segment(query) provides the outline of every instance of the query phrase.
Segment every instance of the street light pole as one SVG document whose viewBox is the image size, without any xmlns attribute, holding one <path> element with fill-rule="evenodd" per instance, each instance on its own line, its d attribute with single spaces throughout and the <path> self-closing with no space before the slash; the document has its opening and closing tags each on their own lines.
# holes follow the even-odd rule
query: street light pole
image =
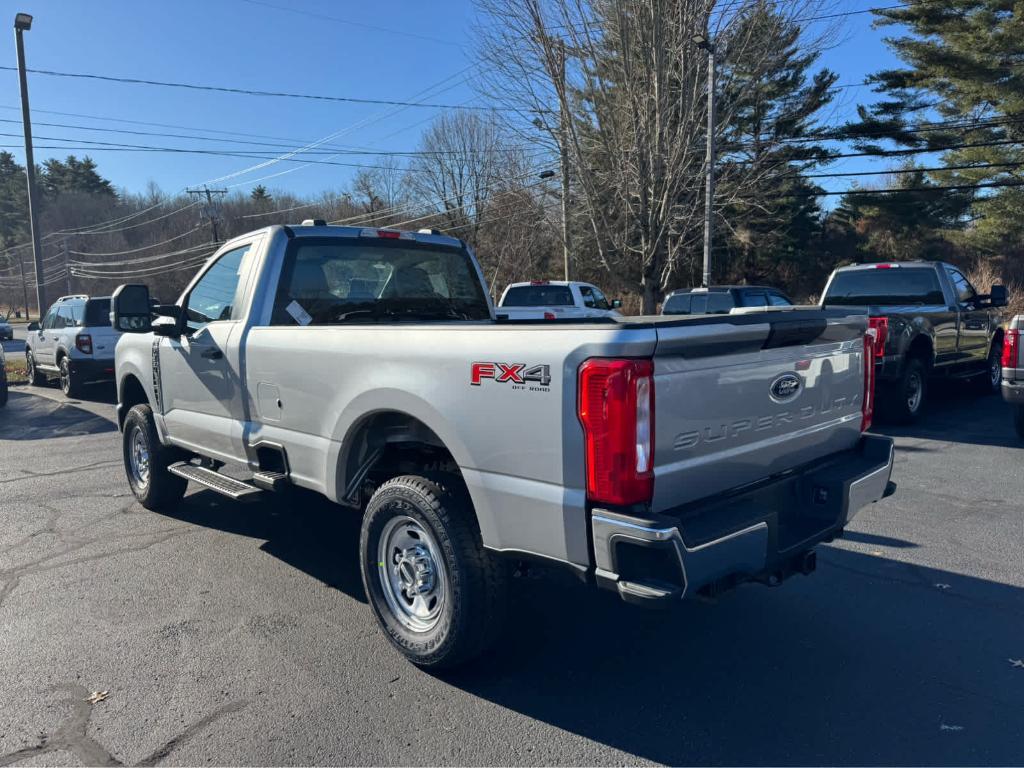
<svg viewBox="0 0 1024 768">
<path fill-rule="evenodd" d="M 692 39 L 696 45 L 707 52 L 708 64 L 706 154 L 706 165 L 705 172 L 706 180 L 704 222 L 703 263 L 702 286 L 709 287 L 711 283 L 711 257 L 713 237 L 713 214 L 715 150 L 715 111 L 716 69 L 715 48 L 706 35 L 697 33 Z"/>
<path fill-rule="evenodd" d="M 28 91 L 23 38 L 23 32 L 31 29 L 33 16 L 23 13 L 17 13 L 14 24 L 16 41 L 18 71 L 19 75 L 25 146 L 27 191 L 29 220 L 35 271 L 37 305 L 40 318 L 45 310 L 45 291 L 41 245 L 37 217 L 37 205 L 34 161 Z"/>
</svg>

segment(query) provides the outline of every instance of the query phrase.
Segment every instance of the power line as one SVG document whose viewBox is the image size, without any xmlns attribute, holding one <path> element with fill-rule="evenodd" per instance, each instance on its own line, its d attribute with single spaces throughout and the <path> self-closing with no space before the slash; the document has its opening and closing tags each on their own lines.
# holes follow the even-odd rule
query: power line
<svg viewBox="0 0 1024 768">
<path fill-rule="evenodd" d="M 37 69 L 27 69 L 30 73 L 49 76 L 153 86 L 267 97 L 299 99 L 373 105 L 431 108 L 457 110 L 462 109 L 484 111 L 516 111 L 510 108 L 419 102 L 334 96 L 275 91 L 163 81 L 86 73 L 76 73 Z M 14 67 L 0 66 L 0 70 L 17 71 Z"/>
</svg>

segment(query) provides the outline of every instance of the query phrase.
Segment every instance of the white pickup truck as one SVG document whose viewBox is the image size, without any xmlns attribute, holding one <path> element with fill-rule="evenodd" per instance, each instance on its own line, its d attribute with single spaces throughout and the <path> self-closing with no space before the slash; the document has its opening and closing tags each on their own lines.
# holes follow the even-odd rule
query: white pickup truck
<svg viewBox="0 0 1024 768">
<path fill-rule="evenodd" d="M 146 286 L 120 286 L 113 300 L 114 326 L 124 332 L 116 351 L 118 415 L 127 478 L 138 501 L 152 509 L 179 505 L 190 481 L 237 500 L 300 486 L 340 504 L 338 514 L 362 515 L 360 562 L 368 601 L 388 639 L 416 665 L 448 667 L 476 655 L 501 633 L 509 562 L 544 561 L 641 605 L 668 605 L 751 581 L 773 584 L 815 568 L 814 545 L 840 535 L 858 510 L 892 492 L 893 441 L 866 433 L 873 413 L 873 357 L 865 314 L 850 309 L 808 309 L 732 316 L 646 317 L 580 321 L 498 320 L 478 264 L 465 242 L 439 234 L 336 227 L 310 222 L 301 226 L 272 226 L 232 239 L 210 258 L 174 305 L 152 308 Z"/>
<path fill-rule="evenodd" d="M 609 301 L 597 287 L 587 282 L 536 280 L 528 282 L 513 283 L 507 286 L 498 304 L 498 316 L 504 319 L 555 319 L 620 317 L 621 300 Z"/>
</svg>

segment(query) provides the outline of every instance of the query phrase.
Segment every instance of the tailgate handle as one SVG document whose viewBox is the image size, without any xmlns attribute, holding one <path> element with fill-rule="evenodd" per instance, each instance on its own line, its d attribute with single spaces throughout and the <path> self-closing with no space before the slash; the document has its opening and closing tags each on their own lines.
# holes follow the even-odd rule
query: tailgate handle
<svg viewBox="0 0 1024 768">
<path fill-rule="evenodd" d="M 826 331 L 827 321 L 822 318 L 816 319 L 781 320 L 771 322 L 769 335 L 763 344 L 761 349 L 768 349 L 809 344 L 819 337 Z"/>
</svg>

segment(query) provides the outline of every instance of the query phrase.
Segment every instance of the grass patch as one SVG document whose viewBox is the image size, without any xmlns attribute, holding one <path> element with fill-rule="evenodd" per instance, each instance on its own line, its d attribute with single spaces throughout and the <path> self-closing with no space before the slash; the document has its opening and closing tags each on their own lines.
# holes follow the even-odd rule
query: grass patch
<svg viewBox="0 0 1024 768">
<path fill-rule="evenodd" d="M 28 380 L 26 360 L 23 358 L 15 358 L 8 356 L 6 360 L 5 368 L 8 384 L 12 385 L 27 384 Z"/>
</svg>

